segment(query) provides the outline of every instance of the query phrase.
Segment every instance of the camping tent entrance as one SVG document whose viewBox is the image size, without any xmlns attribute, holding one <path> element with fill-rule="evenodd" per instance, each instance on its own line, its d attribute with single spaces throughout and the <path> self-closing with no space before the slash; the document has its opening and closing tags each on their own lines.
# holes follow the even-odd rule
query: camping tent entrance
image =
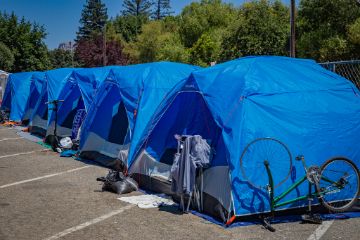
<svg viewBox="0 0 360 240">
<path fill-rule="evenodd" d="M 27 125 L 27 124 L 30 120 L 32 113 L 34 110 L 36 106 L 38 100 L 40 96 L 40 93 L 36 87 L 34 81 L 32 81 L 30 88 L 30 95 L 28 101 L 26 105 L 26 110 L 25 114 L 23 118 L 23 124 Z"/>
<path fill-rule="evenodd" d="M 129 122 L 126 109 L 118 85 L 111 82 L 105 82 L 97 94 L 97 97 L 90 108 L 89 113 L 85 120 L 81 130 L 80 145 L 80 157 L 91 160 L 93 160 L 105 166 L 113 167 L 120 153 L 126 155 L 122 156 L 126 159 L 129 145 L 130 133 L 129 126 Z"/>
<path fill-rule="evenodd" d="M 38 135 L 42 137 L 45 137 L 46 133 L 48 117 L 48 106 L 46 103 L 48 99 L 48 95 L 47 91 L 43 91 L 43 92 L 40 97 L 32 114 L 30 121 L 30 130 L 31 134 Z"/>
<path fill-rule="evenodd" d="M 56 135 L 60 137 L 68 137 L 72 136 L 73 121 L 77 112 L 81 110 L 85 109 L 84 102 L 81 94 L 80 89 L 76 83 L 68 82 L 64 87 L 62 91 L 59 96 L 59 100 L 63 100 L 65 102 L 60 102 L 58 109 L 57 130 Z M 50 124 L 47 130 L 47 139 L 51 139 L 54 134 L 55 118 L 55 112 L 53 112 L 50 120 Z"/>
<path fill-rule="evenodd" d="M 214 155 L 210 168 L 204 170 L 203 176 L 204 196 L 204 212 L 208 214 L 219 218 L 225 221 L 231 208 L 231 191 L 228 164 L 226 160 L 225 147 L 221 134 L 221 129 L 217 126 L 205 102 L 202 93 L 195 91 L 178 92 L 164 111 L 160 115 L 160 120 L 157 115 L 158 122 L 152 124 L 153 128 L 146 139 L 137 156 L 130 166 L 129 171 L 142 188 L 152 191 L 175 195 L 171 190 L 170 170 L 177 148 L 177 141 L 174 136 L 175 134 L 184 135 L 201 135 L 203 139 L 206 139 L 214 151 Z"/>
</svg>

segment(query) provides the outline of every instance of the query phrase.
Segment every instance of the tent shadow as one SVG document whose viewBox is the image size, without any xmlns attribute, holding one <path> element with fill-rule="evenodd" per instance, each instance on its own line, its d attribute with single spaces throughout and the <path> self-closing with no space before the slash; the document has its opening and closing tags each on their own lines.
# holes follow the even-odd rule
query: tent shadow
<svg viewBox="0 0 360 240">
<path fill-rule="evenodd" d="M 170 206 L 168 205 L 163 205 L 158 207 L 158 210 L 162 212 L 166 212 L 176 215 L 182 215 L 187 213 L 182 212 L 177 205 Z"/>
</svg>

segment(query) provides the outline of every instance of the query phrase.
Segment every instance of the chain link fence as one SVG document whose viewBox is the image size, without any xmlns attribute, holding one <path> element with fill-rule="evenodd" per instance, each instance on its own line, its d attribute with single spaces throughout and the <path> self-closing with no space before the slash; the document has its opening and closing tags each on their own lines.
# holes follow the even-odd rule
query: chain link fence
<svg viewBox="0 0 360 240">
<path fill-rule="evenodd" d="M 344 61 L 332 62 L 320 63 L 323 67 L 340 75 L 350 80 L 356 85 L 359 90 L 360 88 L 360 60 L 352 60 L 350 61 Z"/>
</svg>

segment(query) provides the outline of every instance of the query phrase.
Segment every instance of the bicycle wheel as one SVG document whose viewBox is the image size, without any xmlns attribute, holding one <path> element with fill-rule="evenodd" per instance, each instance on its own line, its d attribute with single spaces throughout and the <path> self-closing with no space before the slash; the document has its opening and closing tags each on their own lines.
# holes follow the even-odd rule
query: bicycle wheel
<svg viewBox="0 0 360 240">
<path fill-rule="evenodd" d="M 292 166 L 292 157 L 290 151 L 286 145 L 280 141 L 276 139 L 272 138 L 258 138 L 248 144 L 245 148 L 240 158 L 240 168 L 243 176 L 246 181 L 251 185 L 256 188 L 261 189 L 266 189 L 266 187 L 269 183 L 267 172 L 263 161 L 267 161 L 271 170 L 274 184 L 274 189 L 278 187 L 286 181 L 290 175 Z"/>
<path fill-rule="evenodd" d="M 318 192 L 320 201 L 324 207 L 333 212 L 343 212 L 351 208 L 356 202 L 359 195 L 360 188 L 359 187 L 360 178 L 359 177 L 359 171 L 354 163 L 350 160 L 346 158 L 342 157 L 335 157 L 326 161 L 322 166 L 320 172 L 319 182 L 315 184 Z"/>
</svg>

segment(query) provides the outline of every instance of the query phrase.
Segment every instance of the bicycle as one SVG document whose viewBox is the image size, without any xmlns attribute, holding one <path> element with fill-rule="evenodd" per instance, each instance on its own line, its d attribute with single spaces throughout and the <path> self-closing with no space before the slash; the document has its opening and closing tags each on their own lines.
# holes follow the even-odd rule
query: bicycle
<svg viewBox="0 0 360 240">
<path fill-rule="evenodd" d="M 326 161 L 320 166 L 306 166 L 304 155 L 298 155 L 295 159 L 302 162 L 305 171 L 305 175 L 297 180 L 283 192 L 275 197 L 274 191 L 288 179 L 291 174 L 292 168 L 292 157 L 290 151 L 286 145 L 277 139 L 271 138 L 258 138 L 249 143 L 245 148 L 240 158 L 240 166 L 242 174 L 246 181 L 254 188 L 267 191 L 269 195 L 269 200 L 271 217 L 273 218 L 277 208 L 302 200 L 309 200 L 308 211 L 309 215 L 302 219 L 314 223 L 321 223 L 321 219 L 311 213 L 311 204 L 314 198 L 318 198 L 319 202 L 327 209 L 331 212 L 344 212 L 351 208 L 356 202 L 360 193 L 359 182 L 360 182 L 359 171 L 355 164 L 350 160 L 344 157 L 333 157 Z M 287 195 L 307 180 L 309 184 L 309 191 L 307 195 L 299 196 L 293 199 L 282 201 Z M 271 225 L 268 217 L 262 219 L 265 228 L 271 231 L 276 231 Z M 264 169 L 268 177 L 265 181 L 259 174 L 263 174 Z M 277 170 L 276 177 L 272 173 L 272 168 Z M 284 167 L 284 162 L 288 162 L 289 165 Z"/>
</svg>

